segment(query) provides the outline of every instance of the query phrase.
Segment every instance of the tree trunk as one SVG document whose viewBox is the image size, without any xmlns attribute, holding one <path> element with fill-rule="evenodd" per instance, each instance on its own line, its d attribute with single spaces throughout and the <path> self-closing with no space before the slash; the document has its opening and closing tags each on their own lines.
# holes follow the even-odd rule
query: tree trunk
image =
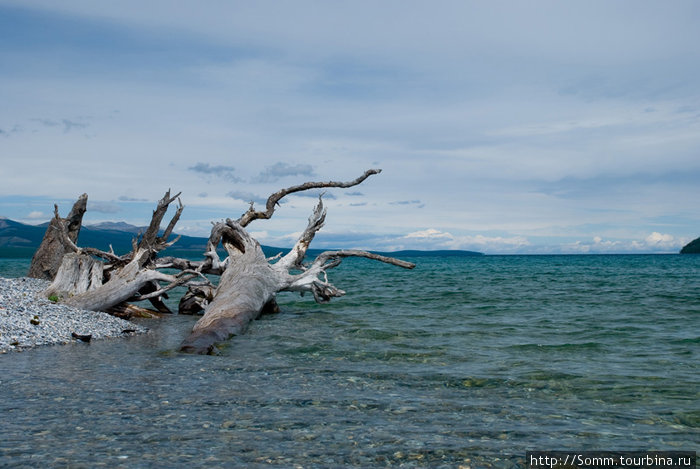
<svg viewBox="0 0 700 469">
<path fill-rule="evenodd" d="M 255 243 L 246 247 L 245 252 L 234 254 L 235 258 L 229 257 L 229 264 L 222 275 L 213 300 L 206 308 L 205 314 L 194 326 L 191 334 L 183 341 L 180 350 L 188 353 L 213 354 L 217 343 L 224 342 L 232 336 L 244 333 L 250 322 L 258 318 L 261 314 L 264 306 L 272 300 L 280 287 L 281 279 L 267 261 L 259 245 Z"/>
<path fill-rule="evenodd" d="M 41 244 L 33 256 L 28 273 L 28 277 L 53 281 L 58 271 L 65 254 L 73 251 L 64 240 L 64 233 L 73 243 L 77 242 L 78 237 L 87 204 L 87 194 L 82 194 L 74 204 L 67 218 L 58 217 L 58 207 L 55 205 L 55 217 L 50 221 Z"/>
<path fill-rule="evenodd" d="M 344 257 L 364 257 L 411 269 L 414 264 L 362 251 L 332 251 L 321 253 L 309 267 L 302 265 L 308 246 L 324 222 L 326 214 L 321 198 L 309 220 L 307 227 L 289 253 L 273 264 L 269 263 L 259 245 L 239 223 L 231 220 L 216 225 L 212 230 L 216 239 L 220 239 L 228 254 L 227 266 L 214 293 L 213 301 L 206 307 L 204 316 L 195 324 L 191 333 L 181 344 L 180 351 L 201 354 L 216 354 L 216 345 L 244 332 L 251 321 L 257 319 L 265 310 L 276 310 L 275 293 L 282 291 L 311 292 L 319 303 L 345 294 L 326 280 L 320 280 L 319 275 L 325 276 L 326 270 L 336 267 Z M 289 270 L 302 270 L 297 274 L 291 274 Z"/>
<path fill-rule="evenodd" d="M 43 292 L 46 297 L 56 297 L 60 299 L 67 299 L 73 295 L 95 289 L 102 285 L 103 279 L 103 264 L 89 255 L 76 253 L 70 253 L 65 255 L 52 284 Z"/>
<path fill-rule="evenodd" d="M 180 285 L 190 286 L 188 294 L 181 302 L 181 308 L 194 311 L 201 307 L 205 312 L 181 346 L 181 351 L 204 354 L 215 354 L 217 344 L 245 331 L 251 321 L 264 314 L 280 311 L 274 298 L 277 292 L 288 291 L 313 294 L 315 300 L 322 303 L 346 293 L 328 282 L 327 271 L 339 265 L 344 257 L 363 257 L 411 269 L 414 264 L 358 250 L 326 251 L 308 264 L 304 264 L 307 248 L 324 223 L 326 214 L 321 198 L 309 219 L 307 227 L 289 253 L 267 260 L 259 244 L 244 228 L 253 221 L 270 218 L 285 195 L 316 188 L 348 188 L 361 183 L 371 175 L 377 174 L 382 170 L 372 169 L 352 181 L 309 182 L 279 190 L 268 197 L 264 211 L 256 211 L 253 205 L 235 221 L 228 219 L 213 225 L 202 262 L 172 257 L 158 259 L 158 253 L 176 241 L 168 241 L 183 209 L 181 202 L 163 234 L 159 235 L 161 222 L 169 206 L 180 194 L 171 197 L 169 189 L 158 203 L 146 232 L 138 240 L 134 238 L 132 252 L 122 256 L 92 248 L 79 248 L 76 243 L 87 196 L 81 196 L 67 219 L 60 219 L 56 206 L 54 218 L 34 262 L 39 272 L 54 280 L 44 294 L 59 296 L 63 303 L 77 308 L 131 315 L 137 308 L 128 306 L 127 302 L 150 300 L 160 311 L 168 311 L 160 299 L 167 291 Z M 221 276 L 216 289 L 204 274 Z M 220 260 L 217 250 L 220 242 L 228 254 L 224 260 Z M 179 275 L 169 275 L 158 269 L 179 269 Z"/>
<path fill-rule="evenodd" d="M 172 244 L 168 239 L 183 209 L 181 203 L 163 235 L 158 236 L 160 224 L 169 206 L 180 194 L 171 197 L 169 190 L 159 202 L 153 214 L 150 225 L 139 241 L 133 240 L 133 252 L 121 257 L 92 248 L 79 248 L 69 239 L 67 231 L 64 227 L 59 225 L 56 230 L 64 245 L 73 250 L 75 254 L 63 256 L 59 273 L 44 293 L 47 296 L 54 294 L 61 295 L 63 303 L 81 309 L 97 311 L 107 311 L 125 302 L 149 299 L 156 299 L 155 305 L 163 304 L 158 300 L 165 292 L 200 274 L 186 269 L 176 276 L 166 274 L 156 270 L 157 266 L 155 260 L 157 253 Z M 110 261 L 109 270 L 102 275 L 96 275 L 96 262 L 90 255 L 102 257 Z M 158 282 L 169 282 L 165 287 L 159 287 Z"/>
</svg>

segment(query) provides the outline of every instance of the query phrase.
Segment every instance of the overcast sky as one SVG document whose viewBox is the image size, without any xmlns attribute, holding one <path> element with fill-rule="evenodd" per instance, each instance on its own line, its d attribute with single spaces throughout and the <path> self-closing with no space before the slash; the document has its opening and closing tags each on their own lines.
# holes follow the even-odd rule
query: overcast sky
<svg viewBox="0 0 700 469">
<path fill-rule="evenodd" d="M 181 192 L 185 210 L 178 227 L 183 234 L 208 235 L 211 220 L 240 216 L 251 200 L 261 201 L 278 189 L 310 180 L 352 180 L 371 167 L 384 170 L 353 189 L 331 189 L 324 195 L 329 217 L 314 247 L 378 249 L 465 249 L 493 253 L 675 252 L 700 233 L 700 2 L 694 1 L 311 1 L 186 1 L 0 0 L 0 216 L 34 224 L 48 220 L 56 201 L 64 215 L 81 192 L 90 195 L 86 224 L 109 220 L 146 224 L 157 201 L 168 188 Z M 289 196 L 270 221 L 256 221 L 249 227 L 263 244 L 289 246 L 305 225 L 319 192 L 311 191 L 311 197 Z"/>
</svg>

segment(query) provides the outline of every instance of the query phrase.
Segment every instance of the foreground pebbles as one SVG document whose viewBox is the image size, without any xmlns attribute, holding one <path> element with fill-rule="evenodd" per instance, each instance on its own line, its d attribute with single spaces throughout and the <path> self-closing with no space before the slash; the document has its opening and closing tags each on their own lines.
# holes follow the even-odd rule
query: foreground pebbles
<svg viewBox="0 0 700 469">
<path fill-rule="evenodd" d="M 0 277 L 0 353 L 42 345 L 63 344 L 78 340 L 85 341 L 110 337 L 119 337 L 133 333 L 147 332 L 146 328 L 101 312 L 86 311 L 54 303 L 38 294 L 50 284 L 46 281 L 30 278 L 20 278 L 8 279 Z"/>
</svg>

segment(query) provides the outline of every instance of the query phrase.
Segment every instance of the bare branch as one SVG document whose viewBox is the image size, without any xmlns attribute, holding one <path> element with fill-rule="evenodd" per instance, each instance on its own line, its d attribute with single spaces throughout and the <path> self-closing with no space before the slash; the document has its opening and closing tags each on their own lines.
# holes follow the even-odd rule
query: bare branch
<svg viewBox="0 0 700 469">
<path fill-rule="evenodd" d="M 297 275 L 289 276 L 289 283 L 282 288 L 283 290 L 300 292 L 301 294 L 311 291 L 316 301 L 320 303 L 328 302 L 331 298 L 342 296 L 346 293 L 330 283 L 327 278 L 326 271 L 338 266 L 342 262 L 342 258 L 349 257 L 363 257 L 387 263 L 409 269 L 415 268 L 415 264 L 397 259 L 359 250 L 343 250 L 341 251 L 328 251 L 321 253 L 305 271 Z M 319 275 L 323 275 L 323 280 L 318 278 Z"/>
<path fill-rule="evenodd" d="M 190 270 L 199 272 L 205 274 L 221 275 L 225 269 L 226 261 L 222 262 L 218 262 L 215 266 L 209 259 L 202 261 L 193 261 L 186 259 L 169 256 L 161 258 L 155 260 L 155 269 L 164 269 L 169 268 L 181 270 Z"/>
<path fill-rule="evenodd" d="M 319 196 L 319 201 L 312 214 L 309 218 L 307 227 L 302 234 L 290 252 L 277 262 L 277 265 L 286 269 L 295 268 L 300 268 L 306 254 L 308 248 L 316 233 L 321 229 L 324 224 L 326 215 L 326 211 L 323 205 L 321 196 Z"/>
<path fill-rule="evenodd" d="M 205 280 L 201 283 L 197 283 L 198 286 L 206 285 L 208 286 L 212 284 L 209 281 L 205 276 L 198 272 L 189 270 L 186 270 L 174 276 L 163 274 L 157 279 L 160 280 L 169 281 L 169 284 L 157 290 L 147 294 L 138 294 L 134 295 L 133 300 L 139 301 L 157 297 L 174 288 L 188 283 L 193 278 L 199 276 Z"/>
<path fill-rule="evenodd" d="M 156 239 L 160 243 L 166 243 L 174 228 L 179 219 L 184 207 L 179 197 L 178 198 L 178 207 L 176 212 L 172 218 L 169 224 L 165 230 L 162 236 Z M 179 235 L 172 243 L 168 244 L 169 246 L 175 243 L 180 237 Z"/>
<path fill-rule="evenodd" d="M 354 180 L 347 182 L 327 181 L 329 182 L 308 182 L 298 185 L 289 187 L 278 191 L 269 196 L 266 203 L 266 211 L 255 211 L 252 203 L 250 208 L 238 219 L 238 223 L 243 227 L 245 227 L 254 220 L 259 219 L 270 219 L 274 212 L 277 204 L 283 197 L 289 194 L 316 188 L 336 187 L 337 188 L 347 188 L 352 187 L 361 183 L 371 175 L 377 174 L 381 173 L 381 169 L 369 169 L 362 175 Z"/>
<path fill-rule="evenodd" d="M 138 244 L 138 249 L 157 249 L 159 242 L 158 233 L 160 229 L 160 225 L 163 218 L 166 213 L 170 203 L 177 199 L 181 193 L 179 193 L 172 197 L 170 195 L 170 191 L 169 189 L 158 203 L 156 209 L 153 213 L 149 226 Z M 173 218 L 176 224 L 183 207 L 181 205 L 176 214 Z M 168 226 L 171 232 L 173 227 Z M 171 220 L 171 224 L 175 225 Z"/>
<path fill-rule="evenodd" d="M 360 250 L 341 250 L 339 251 L 326 251 L 317 256 L 313 263 L 313 266 L 319 267 L 323 270 L 337 266 L 342 258 L 351 257 L 362 257 L 394 265 L 408 269 L 413 269 L 416 264 L 398 259 Z M 325 263 L 330 260 L 331 264 L 324 266 Z"/>
<path fill-rule="evenodd" d="M 283 253 L 281 252 L 280 252 L 275 255 L 267 258 L 266 257 L 266 261 L 270 262 L 275 260 L 281 258 Z"/>
</svg>

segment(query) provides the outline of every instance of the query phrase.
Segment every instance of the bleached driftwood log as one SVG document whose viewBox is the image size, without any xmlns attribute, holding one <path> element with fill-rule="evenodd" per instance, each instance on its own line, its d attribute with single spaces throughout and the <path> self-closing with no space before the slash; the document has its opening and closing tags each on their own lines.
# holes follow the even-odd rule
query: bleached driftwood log
<svg viewBox="0 0 700 469">
<path fill-rule="evenodd" d="M 74 244 L 77 240 L 82 223 L 82 219 L 87 207 L 88 194 L 82 194 L 74 204 L 67 218 L 61 218 L 58 213 L 58 206 L 54 205 L 55 217 L 50 221 L 41 244 L 33 256 L 28 273 L 29 277 L 47 280 L 53 280 L 59 269 L 64 255 L 72 250 L 64 242 L 65 236 Z"/>
<path fill-rule="evenodd" d="M 215 345 L 244 332 L 250 322 L 261 315 L 265 306 L 274 301 L 276 293 L 283 291 L 311 292 L 317 302 L 326 302 L 345 293 L 327 281 L 326 271 L 339 265 L 344 257 L 363 257 L 411 269 L 415 264 L 359 250 L 328 251 L 321 254 L 307 267 L 303 263 L 309 245 L 324 223 L 326 214 L 321 198 L 309 219 L 307 227 L 289 253 L 273 263 L 268 262 L 258 242 L 249 235 L 244 226 L 256 219 L 269 219 L 274 212 L 277 202 L 287 194 L 313 188 L 326 187 L 351 187 L 360 183 L 373 174 L 377 174 L 381 170 L 369 170 L 360 177 L 350 182 L 307 183 L 278 191 L 268 198 L 265 212 L 256 212 L 252 206 L 238 221 L 227 220 L 214 226 L 209 246 L 216 246 L 212 240 L 220 240 L 228 254 L 225 261 L 226 267 L 210 303 L 206 306 L 204 315 L 195 325 L 191 334 L 181 345 L 181 351 L 204 354 L 215 353 Z M 220 262 L 215 249 L 209 249 L 209 255 L 215 264 Z M 291 273 L 294 269 L 301 273 Z"/>
<path fill-rule="evenodd" d="M 47 296 L 54 295 L 59 297 L 63 303 L 78 308 L 99 311 L 106 311 L 125 302 L 149 299 L 156 299 L 171 289 L 184 284 L 193 278 L 200 276 L 199 272 L 185 269 L 176 275 L 166 274 L 156 269 L 156 254 L 176 241 L 168 241 L 183 209 L 181 202 L 163 235 L 159 235 L 160 224 L 169 206 L 180 194 L 171 197 L 169 190 L 159 202 L 153 214 L 149 227 L 138 242 L 134 239 L 132 251 L 124 256 L 118 256 L 112 252 L 107 252 L 92 248 L 80 248 L 66 237 L 66 231 L 62 230 L 63 242 L 73 250 L 74 254 L 65 256 L 58 273 L 52 283 L 43 294 Z M 92 256 L 104 258 L 103 270 L 96 266 L 97 262 Z M 161 281 L 167 285 L 161 286 Z"/>
<path fill-rule="evenodd" d="M 178 240 L 168 241 L 183 209 L 178 197 L 166 192 L 153 213 L 149 227 L 139 240 L 134 240 L 131 252 L 121 256 L 89 247 L 79 248 L 66 222 L 55 212 L 55 221 L 49 229 L 66 255 L 61 254 L 62 261 L 53 282 L 44 293 L 48 296 L 56 296 L 64 303 L 78 308 L 128 314 L 136 308 L 128 303 L 149 299 L 160 312 L 168 309 L 159 299 L 174 287 L 187 285 L 190 289 L 179 305 L 183 314 L 204 310 L 204 315 L 195 325 L 191 333 L 183 342 L 180 349 L 185 352 L 205 354 L 215 353 L 217 344 L 245 331 L 251 321 L 265 313 L 279 311 L 274 296 L 281 291 L 311 292 L 317 302 L 325 302 L 346 293 L 329 283 L 326 271 L 338 266 L 345 257 L 363 257 L 410 269 L 415 266 L 411 263 L 359 250 L 326 251 L 308 264 L 304 264 L 306 252 L 315 235 L 324 224 L 326 213 L 321 197 L 308 221 L 308 225 L 288 254 L 270 259 L 266 258 L 259 244 L 245 229 L 253 220 L 270 219 L 283 196 L 315 188 L 349 188 L 382 171 L 372 168 L 350 182 L 309 182 L 279 190 L 269 196 L 264 211 L 256 211 L 253 204 L 238 220 L 227 219 L 212 226 L 203 260 L 195 261 L 174 257 L 158 258 L 158 253 Z M 159 235 L 160 225 L 171 203 L 177 199 L 179 206 L 163 234 Z M 221 275 L 215 287 L 204 275 Z M 220 244 L 228 255 L 222 261 L 217 251 Z M 181 271 L 176 275 L 163 273 L 160 269 L 175 269 Z"/>
</svg>

